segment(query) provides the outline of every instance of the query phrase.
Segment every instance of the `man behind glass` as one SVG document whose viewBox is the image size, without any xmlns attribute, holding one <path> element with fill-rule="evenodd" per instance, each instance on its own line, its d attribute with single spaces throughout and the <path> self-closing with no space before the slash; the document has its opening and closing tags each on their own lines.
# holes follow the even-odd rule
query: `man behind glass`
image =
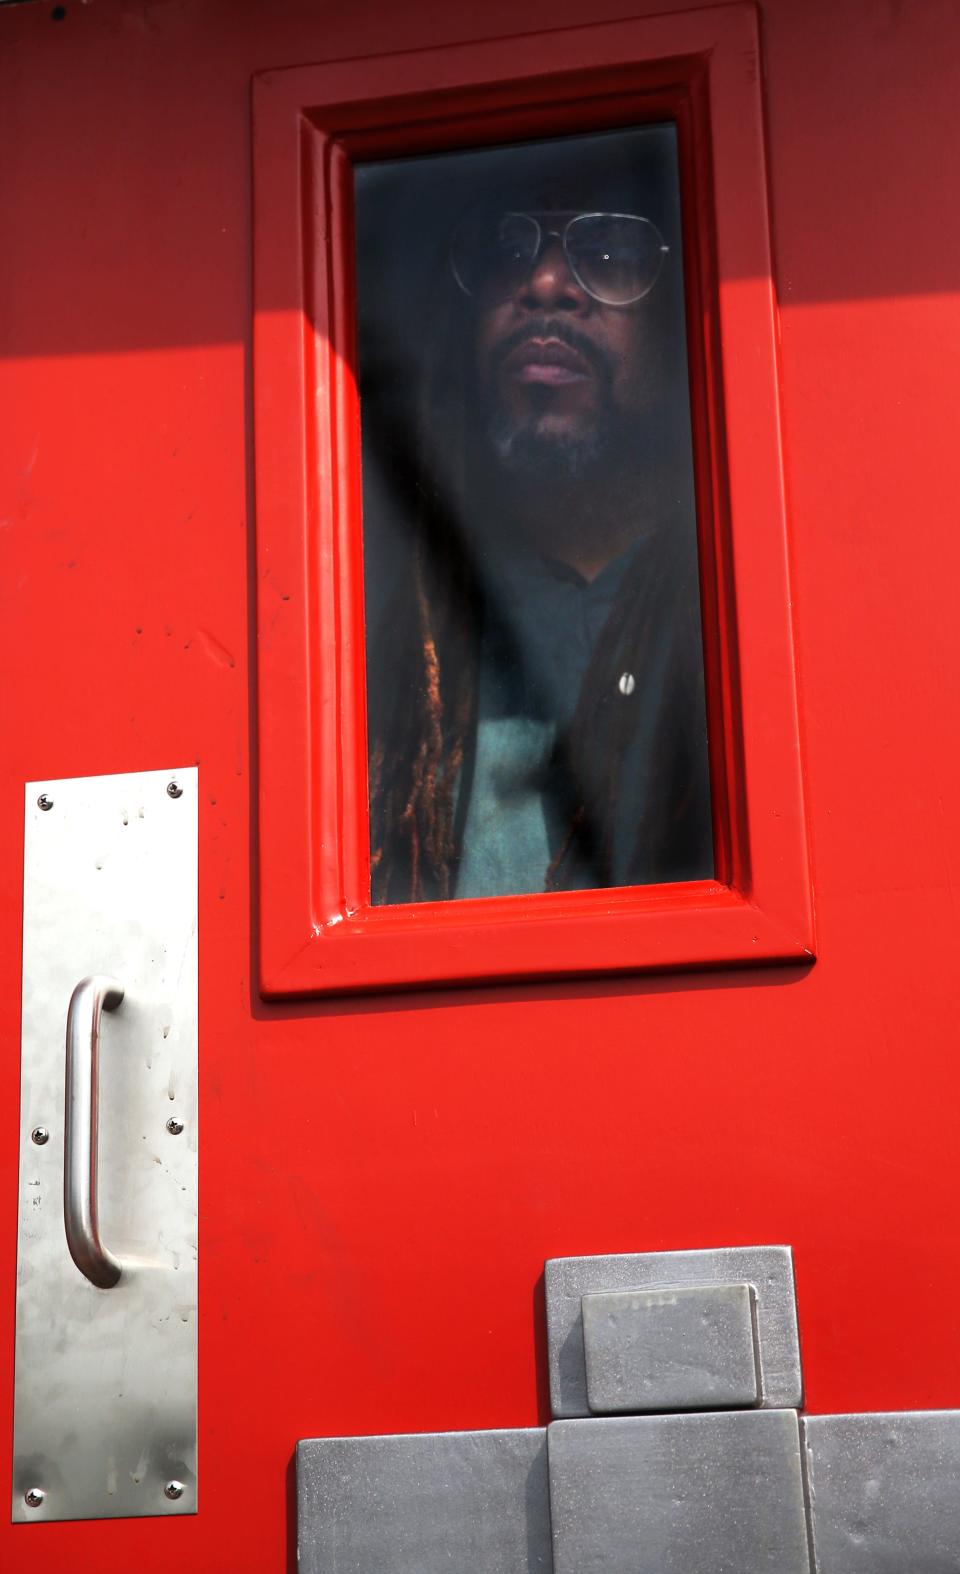
<svg viewBox="0 0 960 1574">
<path fill-rule="evenodd" d="M 374 901 L 458 898 L 707 878 L 713 866 L 673 132 L 655 129 L 458 156 L 475 178 L 458 180 L 459 212 L 437 229 L 444 260 L 419 311 L 416 286 L 407 285 L 406 318 L 427 328 L 419 344 L 366 351 L 361 277 L 361 355 L 368 601 L 378 562 L 376 513 L 402 519 L 409 548 L 397 558 L 399 591 L 372 621 L 368 664 Z M 448 214 L 453 202 L 434 199 L 430 211 Z M 417 272 L 422 287 L 431 275 L 428 255 Z"/>
</svg>

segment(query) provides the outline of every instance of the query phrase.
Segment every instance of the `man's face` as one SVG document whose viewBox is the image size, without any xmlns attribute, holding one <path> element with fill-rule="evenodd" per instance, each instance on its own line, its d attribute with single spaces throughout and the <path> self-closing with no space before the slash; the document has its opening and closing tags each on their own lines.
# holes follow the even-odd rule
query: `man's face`
<svg viewBox="0 0 960 1574">
<path fill-rule="evenodd" d="M 586 474 L 621 449 L 629 427 L 636 442 L 636 417 L 651 409 L 654 381 L 646 299 L 626 305 L 606 305 L 588 292 L 571 271 L 560 236 L 572 213 L 537 214 L 545 239 L 536 262 L 517 279 L 507 296 L 479 294 L 477 305 L 476 360 L 479 385 L 494 448 L 508 472 L 564 478 Z"/>
</svg>

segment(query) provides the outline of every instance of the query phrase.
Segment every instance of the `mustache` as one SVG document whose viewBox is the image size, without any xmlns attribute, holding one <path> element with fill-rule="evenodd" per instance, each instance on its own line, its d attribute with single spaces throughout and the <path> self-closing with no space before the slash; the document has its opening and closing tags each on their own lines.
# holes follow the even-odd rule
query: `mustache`
<svg viewBox="0 0 960 1574">
<path fill-rule="evenodd" d="M 609 356 L 586 335 L 580 332 L 563 318 L 529 317 L 523 325 L 505 336 L 496 347 L 491 358 L 493 372 L 498 373 L 507 357 L 517 348 L 531 339 L 554 339 L 575 351 L 596 371 L 606 383 L 612 381 L 612 366 Z"/>
</svg>

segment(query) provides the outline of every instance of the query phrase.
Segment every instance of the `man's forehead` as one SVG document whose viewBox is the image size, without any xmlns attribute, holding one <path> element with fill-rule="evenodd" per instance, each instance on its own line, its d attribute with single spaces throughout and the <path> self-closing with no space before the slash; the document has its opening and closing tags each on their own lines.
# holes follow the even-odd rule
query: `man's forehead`
<svg viewBox="0 0 960 1574">
<path fill-rule="evenodd" d="M 511 172 L 504 170 L 501 177 L 478 182 L 471 194 L 466 184 L 459 187 L 460 211 L 472 211 L 480 217 L 510 213 L 521 213 L 555 225 L 562 224 L 582 215 L 596 213 L 649 216 L 659 223 L 662 206 L 650 181 L 620 170 L 606 172 L 593 170 L 585 174 L 573 170 L 568 178 L 552 175 L 539 178 L 524 171 L 525 178 L 511 178 Z"/>
</svg>

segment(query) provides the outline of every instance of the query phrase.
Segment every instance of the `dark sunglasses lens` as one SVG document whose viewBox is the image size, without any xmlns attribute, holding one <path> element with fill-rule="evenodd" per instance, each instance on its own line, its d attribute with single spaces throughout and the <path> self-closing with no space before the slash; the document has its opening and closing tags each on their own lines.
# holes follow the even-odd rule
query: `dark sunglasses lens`
<svg viewBox="0 0 960 1574">
<path fill-rule="evenodd" d="M 633 215 L 585 214 L 571 221 L 566 233 L 567 254 L 571 267 L 586 290 L 602 303 L 618 305 L 628 304 L 645 296 L 655 284 L 668 249 L 658 229 L 650 220 Z"/>
<path fill-rule="evenodd" d="M 536 258 L 539 247 L 540 231 L 537 222 L 527 214 L 507 213 L 468 221 L 457 228 L 451 246 L 451 265 L 457 281 L 468 294 L 505 299 L 528 273 Z"/>
</svg>

